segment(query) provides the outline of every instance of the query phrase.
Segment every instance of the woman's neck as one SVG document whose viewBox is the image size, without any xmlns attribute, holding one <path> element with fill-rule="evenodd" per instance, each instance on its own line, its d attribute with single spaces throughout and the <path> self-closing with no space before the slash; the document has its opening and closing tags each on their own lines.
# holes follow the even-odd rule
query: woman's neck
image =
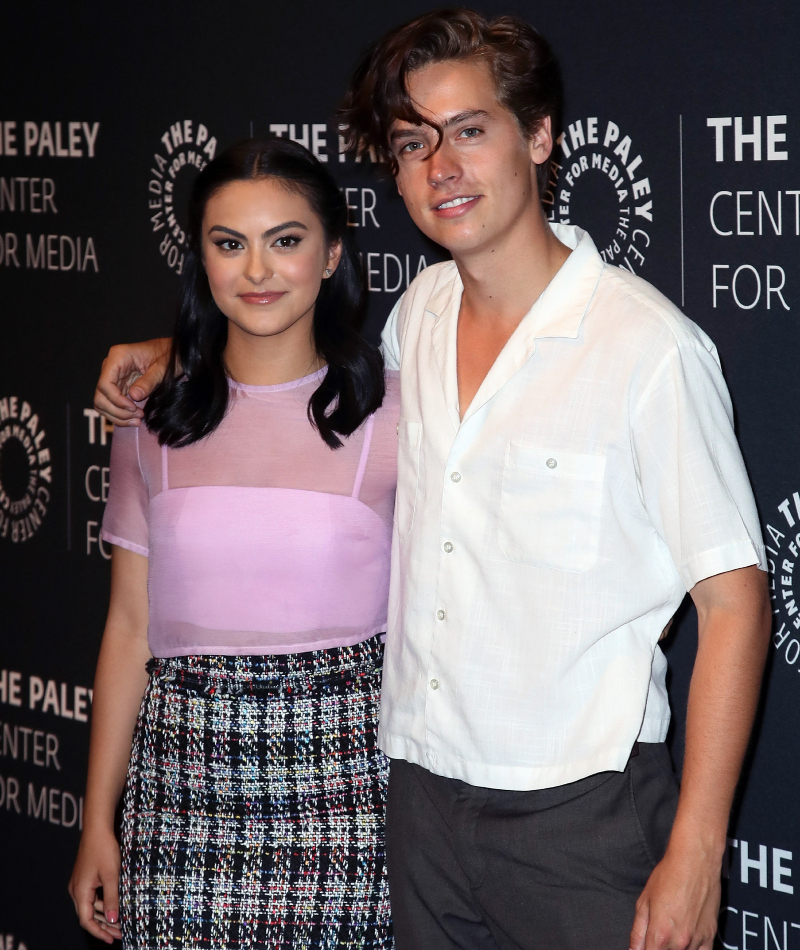
<svg viewBox="0 0 800 950">
<path fill-rule="evenodd" d="M 227 371 L 232 379 L 246 385 L 263 386 L 276 385 L 292 381 L 314 373 L 325 365 L 325 361 L 317 354 L 311 329 L 302 328 L 305 332 L 292 333 L 287 331 L 270 337 L 258 337 L 245 333 L 233 324 L 229 323 L 228 339 L 224 353 L 224 360 Z"/>
</svg>

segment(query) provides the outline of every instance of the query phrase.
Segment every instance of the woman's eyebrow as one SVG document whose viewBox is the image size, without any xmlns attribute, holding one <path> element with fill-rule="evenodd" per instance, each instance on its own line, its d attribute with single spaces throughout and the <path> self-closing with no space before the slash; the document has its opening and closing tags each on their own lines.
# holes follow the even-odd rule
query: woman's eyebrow
<svg viewBox="0 0 800 950">
<path fill-rule="evenodd" d="M 298 221 L 288 221 L 269 229 L 262 234 L 262 238 L 267 238 L 280 231 L 290 228 L 299 228 L 308 231 L 307 226 Z M 220 225 L 215 225 L 209 228 L 209 234 L 215 231 L 219 231 L 241 240 L 247 240 L 245 235 L 233 229 Z"/>
<path fill-rule="evenodd" d="M 298 221 L 288 221 L 269 229 L 262 234 L 263 238 L 269 237 L 280 231 L 290 228 L 299 228 L 308 231 L 307 226 Z"/>
</svg>

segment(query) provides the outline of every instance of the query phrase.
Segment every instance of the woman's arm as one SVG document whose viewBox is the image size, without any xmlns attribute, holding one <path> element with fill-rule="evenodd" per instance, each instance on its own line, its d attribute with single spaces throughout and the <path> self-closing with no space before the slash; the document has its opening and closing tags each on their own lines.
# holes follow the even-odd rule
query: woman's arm
<svg viewBox="0 0 800 950">
<path fill-rule="evenodd" d="M 108 943 L 120 938 L 118 886 L 120 862 L 119 849 L 114 832 L 115 811 L 123 789 L 131 752 L 132 738 L 139 709 L 148 679 L 145 664 L 151 655 L 147 643 L 148 609 L 147 582 L 148 559 L 115 545 L 112 552 L 112 573 L 110 605 L 99 656 L 93 692 L 91 735 L 83 830 L 78 855 L 69 885 L 69 890 L 82 926 L 94 936 Z M 102 902 L 97 895 L 98 887 L 104 888 Z"/>
<path fill-rule="evenodd" d="M 94 407 L 111 422 L 120 426 L 139 426 L 143 412 L 134 404 L 133 399 L 144 400 L 163 377 L 167 366 L 171 343 L 170 338 L 160 338 L 140 343 L 113 346 L 103 362 L 95 393 Z"/>
</svg>

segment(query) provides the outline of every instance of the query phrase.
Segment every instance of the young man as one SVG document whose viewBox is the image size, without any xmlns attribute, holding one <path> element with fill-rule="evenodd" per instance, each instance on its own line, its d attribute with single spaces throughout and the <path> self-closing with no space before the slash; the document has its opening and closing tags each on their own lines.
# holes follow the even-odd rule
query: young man
<svg viewBox="0 0 800 950">
<path fill-rule="evenodd" d="M 357 69 L 342 115 L 355 148 L 373 148 L 390 163 L 410 215 L 423 232 L 452 252 L 453 262 L 430 267 L 411 285 L 388 319 L 383 342 L 387 365 L 400 369 L 402 390 L 398 488 L 381 729 L 382 746 L 392 760 L 386 829 L 393 913 L 399 950 L 571 948 L 711 949 L 719 904 L 720 872 L 730 808 L 754 714 L 770 628 L 764 557 L 755 507 L 733 431 L 729 399 L 712 342 L 649 284 L 602 261 L 588 235 L 573 226 L 548 227 L 539 202 L 560 105 L 557 68 L 546 42 L 523 21 L 452 10 L 425 15 L 380 40 Z M 691 687 L 680 800 L 664 742 L 669 718 L 659 634 L 688 590 L 698 608 L 699 646 Z M 150 364 L 158 345 L 112 350 L 102 376 L 97 405 L 119 422 L 132 416 L 118 389 Z M 142 396 L 153 382 L 138 381 Z"/>
</svg>

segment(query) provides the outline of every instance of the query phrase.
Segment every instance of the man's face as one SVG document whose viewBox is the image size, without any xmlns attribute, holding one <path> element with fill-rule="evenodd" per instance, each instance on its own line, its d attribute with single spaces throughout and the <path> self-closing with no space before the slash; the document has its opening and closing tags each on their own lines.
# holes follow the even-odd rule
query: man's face
<svg viewBox="0 0 800 950">
<path fill-rule="evenodd" d="M 444 129 L 441 147 L 435 151 L 437 135 L 433 128 L 396 120 L 391 132 L 392 147 L 398 162 L 397 185 L 414 222 L 429 237 L 446 248 L 457 258 L 472 255 L 503 243 L 524 216 L 541 215 L 536 178 L 536 165 L 546 160 L 552 147 L 548 119 L 530 140 L 523 134 L 513 114 L 498 101 L 494 82 L 488 65 L 478 60 L 438 62 L 411 73 L 408 80 L 408 92 L 418 112 Z"/>
</svg>

